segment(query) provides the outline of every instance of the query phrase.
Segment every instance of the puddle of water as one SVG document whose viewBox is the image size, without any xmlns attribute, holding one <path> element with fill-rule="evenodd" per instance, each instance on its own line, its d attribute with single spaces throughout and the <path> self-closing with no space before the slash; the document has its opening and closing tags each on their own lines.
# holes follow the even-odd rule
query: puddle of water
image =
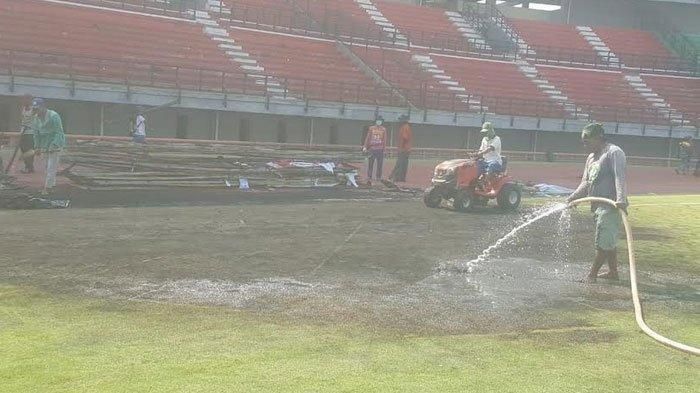
<svg viewBox="0 0 700 393">
<path fill-rule="evenodd" d="M 326 284 L 304 282 L 289 278 L 269 278 L 245 283 L 202 279 L 195 279 L 175 280 L 158 283 L 144 282 L 138 283 L 123 291 L 122 296 L 127 295 L 129 300 L 182 300 L 200 303 L 227 305 L 235 307 L 245 307 L 266 296 L 292 297 L 311 294 L 331 288 Z"/>
<path fill-rule="evenodd" d="M 557 232 L 554 251 L 557 262 L 566 264 L 570 259 L 571 240 L 571 227 L 572 217 L 570 209 L 564 209 L 561 213 L 558 222 Z"/>
<path fill-rule="evenodd" d="M 471 273 L 481 264 L 490 258 L 493 252 L 499 249 L 503 246 L 516 240 L 519 232 L 534 223 L 558 212 L 566 210 L 567 205 L 564 203 L 554 203 L 556 204 L 546 205 L 539 208 L 523 217 L 519 224 L 509 232 L 483 251 L 476 258 L 466 262 L 462 261 L 438 265 L 436 271 L 455 271 L 465 273 Z M 570 214 L 569 217 L 570 224 Z"/>
</svg>

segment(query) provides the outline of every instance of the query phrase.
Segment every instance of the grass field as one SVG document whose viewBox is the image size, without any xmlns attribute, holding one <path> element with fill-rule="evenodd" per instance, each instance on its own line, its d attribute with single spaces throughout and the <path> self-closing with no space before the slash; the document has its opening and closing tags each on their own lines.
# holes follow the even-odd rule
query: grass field
<svg viewBox="0 0 700 393">
<path fill-rule="evenodd" d="M 305 323 L 223 307 L 93 298 L 0 281 L 0 390 L 10 392 L 35 392 L 232 391 L 288 392 L 293 391 L 508 392 L 697 392 L 700 359 L 663 347 L 639 332 L 631 310 L 589 308 L 582 311 L 557 310 L 578 323 L 574 326 L 536 330 L 515 327 L 509 331 L 490 334 L 430 334 L 378 329 L 350 320 L 342 324 Z M 692 278 L 700 272 L 700 196 L 634 197 L 631 215 L 633 227 L 638 230 L 637 250 L 640 267 L 647 272 L 671 272 Z M 681 308 L 667 306 L 673 302 L 658 302 L 647 307 L 648 324 L 664 335 L 696 346 L 700 344 L 700 311 L 695 300 Z"/>
</svg>

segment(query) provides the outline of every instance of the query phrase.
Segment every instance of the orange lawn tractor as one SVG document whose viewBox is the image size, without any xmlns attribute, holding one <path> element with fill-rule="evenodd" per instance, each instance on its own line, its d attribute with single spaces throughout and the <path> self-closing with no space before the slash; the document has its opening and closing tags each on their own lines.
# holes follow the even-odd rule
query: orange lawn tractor
<svg viewBox="0 0 700 393">
<path fill-rule="evenodd" d="M 425 190 L 423 199 L 426 206 L 430 208 L 437 208 L 441 206 L 443 200 L 452 200 L 454 209 L 458 211 L 468 211 L 477 206 L 486 206 L 491 199 L 496 199 L 498 206 L 505 210 L 516 210 L 521 203 L 522 193 L 521 187 L 507 174 L 507 159 L 503 157 L 502 170 L 490 184 L 486 181 L 486 174 L 479 176 L 479 165 L 478 160 L 471 158 L 449 160 L 441 163 L 435 168 L 431 186 Z"/>
</svg>

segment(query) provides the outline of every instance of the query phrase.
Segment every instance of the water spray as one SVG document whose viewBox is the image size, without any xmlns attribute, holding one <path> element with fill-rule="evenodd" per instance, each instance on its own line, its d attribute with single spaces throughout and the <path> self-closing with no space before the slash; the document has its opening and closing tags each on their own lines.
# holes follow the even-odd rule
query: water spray
<svg viewBox="0 0 700 393">
<path fill-rule="evenodd" d="M 543 211 L 539 211 L 531 217 L 527 218 L 524 222 L 513 229 L 511 231 L 485 250 L 475 259 L 467 263 L 467 272 L 471 273 L 476 266 L 487 259 L 493 251 L 501 247 L 506 242 L 515 236 L 519 231 L 533 223 L 551 215 L 557 212 L 565 210 L 568 206 L 564 203 L 559 203 L 549 207 Z"/>
<path fill-rule="evenodd" d="M 695 347 L 677 342 L 658 334 L 649 327 L 644 320 L 643 311 L 637 288 L 636 263 L 633 247 L 633 239 L 630 225 L 626 214 L 622 213 L 622 221 L 625 229 L 628 251 L 629 266 L 630 282 L 636 322 L 643 332 L 658 342 L 686 353 L 694 355 L 700 355 L 700 349 Z M 568 205 L 572 207 L 580 204 L 589 202 L 606 204 L 611 206 L 617 208 L 614 201 L 605 198 L 593 197 L 587 197 L 573 201 Z"/>
</svg>

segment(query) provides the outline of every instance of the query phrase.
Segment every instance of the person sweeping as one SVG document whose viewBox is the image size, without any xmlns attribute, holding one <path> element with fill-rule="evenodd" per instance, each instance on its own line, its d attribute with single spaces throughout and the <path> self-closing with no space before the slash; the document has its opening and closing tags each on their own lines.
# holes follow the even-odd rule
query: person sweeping
<svg viewBox="0 0 700 393">
<path fill-rule="evenodd" d="M 35 117 L 32 127 L 34 131 L 34 147 L 37 155 L 46 154 L 46 170 L 44 186 L 42 194 L 47 195 L 52 191 L 56 183 L 56 175 L 58 170 L 60 159 L 60 155 L 66 145 L 66 141 L 61 118 L 57 112 L 48 109 L 44 100 L 40 98 L 35 98 L 32 103 L 32 107 L 36 116 Z"/>
<path fill-rule="evenodd" d="M 603 125 L 596 123 L 591 123 L 583 128 L 581 136 L 584 147 L 589 154 L 584 169 L 583 177 L 579 186 L 567 199 L 568 203 L 587 196 L 607 198 L 614 201 L 617 208 L 607 205 L 592 203 L 591 209 L 594 214 L 595 224 L 595 239 L 596 255 L 595 260 L 585 282 L 593 283 L 599 278 L 618 280 L 617 261 L 617 243 L 620 229 L 622 224 L 620 209 L 626 212 L 628 204 L 626 185 L 626 156 L 622 149 L 606 140 Z M 599 270 L 606 262 L 609 268 L 608 272 L 598 275 Z"/>
<path fill-rule="evenodd" d="M 21 104 L 21 124 L 20 149 L 22 154 L 21 158 L 24 163 L 24 167 L 21 172 L 24 173 L 34 173 L 34 158 L 35 154 L 34 149 L 34 133 L 32 126 L 34 119 L 34 113 L 32 105 L 33 99 L 32 95 L 26 95 L 22 97 Z"/>
</svg>

